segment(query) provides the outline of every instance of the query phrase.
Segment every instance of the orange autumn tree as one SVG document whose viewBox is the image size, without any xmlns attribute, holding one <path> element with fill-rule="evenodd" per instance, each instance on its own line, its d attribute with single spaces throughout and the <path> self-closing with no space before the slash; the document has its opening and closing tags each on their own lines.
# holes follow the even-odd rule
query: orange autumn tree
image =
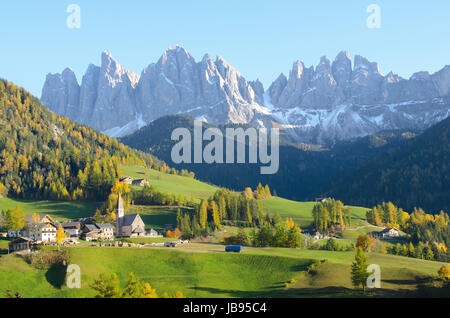
<svg viewBox="0 0 450 318">
<path fill-rule="evenodd" d="M 182 235 L 181 231 L 177 228 L 176 228 L 172 234 L 173 234 L 173 237 L 178 238 L 180 238 Z"/>
<path fill-rule="evenodd" d="M 56 242 L 58 245 L 58 250 L 59 250 L 62 243 L 66 236 L 64 232 L 64 230 L 61 224 L 59 224 L 56 234 Z"/>
<path fill-rule="evenodd" d="M 439 277 L 444 278 L 450 278 L 450 267 L 443 265 L 442 266 L 439 270 L 438 273 Z"/>
</svg>

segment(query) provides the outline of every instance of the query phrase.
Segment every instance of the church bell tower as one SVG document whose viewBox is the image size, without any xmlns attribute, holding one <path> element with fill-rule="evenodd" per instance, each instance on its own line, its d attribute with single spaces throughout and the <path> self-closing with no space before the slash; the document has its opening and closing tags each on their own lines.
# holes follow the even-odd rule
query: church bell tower
<svg viewBox="0 0 450 318">
<path fill-rule="evenodd" d="M 116 212 L 116 236 L 121 236 L 121 222 L 124 216 L 124 208 L 120 192 L 119 191 L 117 207 Z"/>
</svg>

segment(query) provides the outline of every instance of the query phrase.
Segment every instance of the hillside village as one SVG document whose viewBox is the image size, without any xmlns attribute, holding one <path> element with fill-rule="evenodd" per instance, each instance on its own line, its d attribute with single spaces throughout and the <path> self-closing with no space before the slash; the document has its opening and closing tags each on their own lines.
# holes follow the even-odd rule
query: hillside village
<svg viewBox="0 0 450 318">
<path fill-rule="evenodd" d="M 86 218 L 79 220 L 69 220 L 61 223 L 55 220 L 49 215 L 28 215 L 26 218 L 26 225 L 21 231 L 9 231 L 6 235 L 10 238 L 15 238 L 9 244 L 9 252 L 18 252 L 30 250 L 32 245 L 49 245 L 56 244 L 57 240 L 57 232 L 60 227 L 64 232 L 65 238 L 61 244 L 78 244 L 79 239 L 88 242 L 96 241 L 101 242 L 110 242 L 120 238 L 150 237 L 155 238 L 163 236 L 153 229 L 146 231 L 144 222 L 138 214 L 126 214 L 121 196 L 119 192 L 116 213 L 116 226 L 109 223 L 92 223 L 92 218 Z"/>
</svg>

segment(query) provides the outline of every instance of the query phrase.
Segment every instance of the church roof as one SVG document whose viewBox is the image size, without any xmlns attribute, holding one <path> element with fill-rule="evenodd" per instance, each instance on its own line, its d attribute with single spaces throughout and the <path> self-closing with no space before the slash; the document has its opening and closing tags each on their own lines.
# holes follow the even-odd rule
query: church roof
<svg viewBox="0 0 450 318">
<path fill-rule="evenodd" d="M 101 224 L 97 223 L 98 224 L 95 224 L 98 228 L 103 229 L 110 228 L 114 229 L 114 226 L 109 223 L 105 223 Z"/>
<path fill-rule="evenodd" d="M 139 215 L 137 214 L 128 214 L 123 217 L 121 223 L 122 226 L 130 226 Z"/>
</svg>

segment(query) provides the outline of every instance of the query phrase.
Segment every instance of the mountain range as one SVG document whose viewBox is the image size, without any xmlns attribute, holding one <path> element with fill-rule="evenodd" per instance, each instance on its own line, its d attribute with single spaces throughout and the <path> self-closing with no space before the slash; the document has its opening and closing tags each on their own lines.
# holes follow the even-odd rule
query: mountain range
<svg viewBox="0 0 450 318">
<path fill-rule="evenodd" d="M 90 65 L 79 84 L 73 71 L 68 67 L 60 74 L 48 74 L 42 90 L 41 101 L 51 110 L 79 122 L 93 127 L 115 137 L 124 136 L 165 115 L 176 114 L 186 114 L 214 125 L 227 124 L 249 124 L 256 127 L 277 127 L 284 130 L 286 138 L 292 141 L 328 145 L 344 140 L 350 140 L 387 130 L 404 129 L 418 131 L 424 130 L 450 115 L 450 65 L 435 73 L 421 72 L 415 73 L 407 80 L 391 72 L 385 76 L 381 73 L 378 64 L 356 54 L 353 63 L 348 52 L 341 51 L 332 63 L 325 55 L 316 67 L 306 67 L 302 61 L 295 62 L 288 76 L 281 74 L 266 90 L 260 80 L 248 81 L 220 55 L 214 60 L 207 53 L 198 63 L 182 46 L 174 46 L 165 51 L 157 62 L 151 64 L 138 75 L 126 69 L 107 51 L 102 53 L 101 66 Z"/>
</svg>

